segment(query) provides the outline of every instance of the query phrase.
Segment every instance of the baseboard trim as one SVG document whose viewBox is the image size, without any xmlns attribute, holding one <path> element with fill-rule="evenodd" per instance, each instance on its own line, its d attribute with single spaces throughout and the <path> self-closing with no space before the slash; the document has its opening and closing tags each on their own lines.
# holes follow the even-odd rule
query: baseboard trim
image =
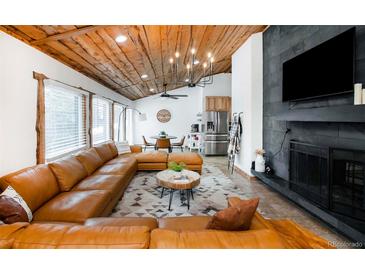
<svg viewBox="0 0 365 274">
<path fill-rule="evenodd" d="M 248 180 L 251 181 L 256 180 L 258 179 L 254 176 L 252 176 L 247 173 L 235 165 L 234 167 L 234 171 L 238 173 L 240 175 L 244 177 Z"/>
</svg>

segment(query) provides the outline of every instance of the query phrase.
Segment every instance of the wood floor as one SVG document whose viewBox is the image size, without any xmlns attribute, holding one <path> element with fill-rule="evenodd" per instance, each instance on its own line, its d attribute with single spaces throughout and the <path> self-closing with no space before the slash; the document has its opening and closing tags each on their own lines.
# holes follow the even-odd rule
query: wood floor
<svg viewBox="0 0 365 274">
<path fill-rule="evenodd" d="M 325 224 L 321 221 L 283 196 L 277 193 L 259 181 L 258 180 L 248 181 L 246 178 L 235 172 L 231 175 L 227 170 L 227 161 L 226 157 L 211 157 L 204 157 L 204 163 L 205 163 L 219 167 L 230 179 L 245 191 L 255 197 L 260 197 L 259 209 L 265 217 L 275 219 L 290 219 L 309 229 L 318 235 L 332 242 L 340 243 L 339 248 L 349 248 L 349 246 L 340 244 L 343 243 L 350 243 L 350 240 L 332 230 Z"/>
</svg>

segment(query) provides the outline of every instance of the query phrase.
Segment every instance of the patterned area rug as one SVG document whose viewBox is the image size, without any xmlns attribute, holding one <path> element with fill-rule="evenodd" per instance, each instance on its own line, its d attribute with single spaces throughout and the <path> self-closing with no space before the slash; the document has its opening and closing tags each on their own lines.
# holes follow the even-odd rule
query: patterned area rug
<svg viewBox="0 0 365 274">
<path fill-rule="evenodd" d="M 119 202 L 112 212 L 111 217 L 150 217 L 181 216 L 204 215 L 213 215 L 218 211 L 227 207 L 227 196 L 237 196 L 244 197 L 245 195 L 230 179 L 223 174 L 221 170 L 214 166 L 206 165 L 203 168 L 200 185 L 194 189 L 194 200 L 190 199 L 190 209 L 187 208 L 185 195 L 180 196 L 179 192 L 175 190 L 170 212 L 168 209 L 169 197 L 169 191 L 164 191 L 164 196 L 160 199 L 161 189 L 157 184 L 155 177 L 156 172 L 139 172 L 134 178 L 125 192 L 123 197 Z"/>
</svg>

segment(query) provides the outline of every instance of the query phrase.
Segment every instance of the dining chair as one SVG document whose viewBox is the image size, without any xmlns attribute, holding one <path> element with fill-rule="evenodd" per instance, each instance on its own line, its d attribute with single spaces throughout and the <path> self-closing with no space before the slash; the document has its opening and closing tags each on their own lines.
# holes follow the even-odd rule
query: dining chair
<svg viewBox="0 0 365 274">
<path fill-rule="evenodd" d="M 170 139 L 158 138 L 160 139 L 157 139 L 155 147 L 156 150 L 161 149 L 168 149 L 168 152 L 171 153 L 172 151 L 172 149 Z"/>
<path fill-rule="evenodd" d="M 142 136 L 144 144 L 144 151 L 146 151 L 146 148 L 149 147 L 153 147 L 154 149 L 155 145 L 155 144 L 148 142 L 147 141 L 145 137 L 146 136 Z"/>
<path fill-rule="evenodd" d="M 185 136 L 183 136 L 181 140 L 179 142 L 173 143 L 172 142 L 172 147 L 180 148 L 183 153 L 184 147 Z"/>
</svg>

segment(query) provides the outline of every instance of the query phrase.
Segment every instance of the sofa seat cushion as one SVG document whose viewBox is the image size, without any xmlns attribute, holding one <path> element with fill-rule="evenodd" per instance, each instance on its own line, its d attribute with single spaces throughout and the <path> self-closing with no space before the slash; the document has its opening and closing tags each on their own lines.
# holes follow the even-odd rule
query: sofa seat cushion
<svg viewBox="0 0 365 274">
<path fill-rule="evenodd" d="M 197 172 L 200 174 L 202 173 L 202 165 L 186 165 L 186 169 Z"/>
<path fill-rule="evenodd" d="M 115 158 L 105 163 L 104 165 L 109 165 L 123 163 L 129 162 L 133 162 L 137 163 L 137 161 L 134 156 L 136 154 L 132 153 L 127 153 L 129 154 L 123 154 L 119 155 Z"/>
<path fill-rule="evenodd" d="M 38 221 L 47 221 L 68 222 L 83 223 L 87 219 L 91 217 L 95 217 L 100 215 L 111 200 L 111 192 L 104 190 L 89 190 L 87 191 L 79 191 L 65 192 L 58 195 L 35 212 L 33 220 Z"/>
<path fill-rule="evenodd" d="M 98 153 L 96 152 L 95 148 L 91 148 L 80 152 L 75 156 L 77 160 L 81 162 L 81 163 L 87 171 L 88 175 L 90 175 L 98 168 L 103 165 L 103 161 L 100 157 Z"/>
<path fill-rule="evenodd" d="M 156 219 L 152 217 L 120 217 L 122 218 L 114 217 L 101 217 L 97 218 L 91 218 L 86 221 L 84 225 L 89 226 L 144 226 L 148 227 L 151 231 L 154 229 L 158 228 L 158 224 Z"/>
<path fill-rule="evenodd" d="M 320 249 L 332 249 L 336 247 L 329 241 L 316 235 L 312 232 L 292 221 L 284 219 L 285 220 L 267 220 L 270 224 L 272 229 L 273 229 L 286 241 L 287 245 L 293 248 L 297 248 L 313 249 L 311 248 Z"/>
<path fill-rule="evenodd" d="M 13 248 L 32 249 L 56 249 L 54 248 L 63 249 L 70 248 L 75 249 L 118 248 L 148 248 L 150 237 L 149 228 L 144 226 L 136 227 L 89 227 L 77 225 L 45 224 L 33 224 L 22 231 L 22 233 L 18 234 L 13 244 Z"/>
<path fill-rule="evenodd" d="M 143 170 L 158 171 L 162 170 L 167 169 L 167 163 L 138 163 L 138 170 L 142 171 Z"/>
<path fill-rule="evenodd" d="M 12 247 L 16 235 L 29 225 L 29 223 L 25 222 L 18 222 L 13 224 L 5 225 L 0 225 L 0 249 L 8 249 Z"/>
<path fill-rule="evenodd" d="M 288 248 L 285 241 L 274 231 L 269 229 L 241 231 L 237 232 L 210 230 L 188 231 L 183 231 L 179 232 L 165 229 L 156 229 L 151 232 L 151 239 L 150 248 L 179 248 L 192 249 L 211 248 L 218 249 L 231 248 L 229 249 L 238 248 L 244 248 L 255 249 L 262 248 L 266 249 L 275 248 Z"/>
<path fill-rule="evenodd" d="M 55 175 L 57 179 L 61 191 L 68 191 L 76 184 L 87 176 L 88 174 L 87 170 L 84 167 L 75 157 L 70 157 L 63 159 L 50 163 L 49 166 Z"/>
<path fill-rule="evenodd" d="M 168 156 L 168 162 L 174 162 L 178 163 L 183 162 L 187 165 L 201 165 L 203 164 L 203 160 L 201 156 L 197 153 L 191 152 L 185 152 L 181 153 L 170 153 Z"/>
<path fill-rule="evenodd" d="M 49 200 L 60 192 L 58 184 L 56 178 L 50 168 L 46 165 L 37 165 L 37 166 L 26 168 L 16 172 L 10 174 L 5 176 L 0 179 L 0 186 L 2 190 L 6 190 L 7 186 L 11 186 L 24 200 L 33 213 L 36 210 Z"/>
<path fill-rule="evenodd" d="M 196 230 L 204 230 L 209 222 L 212 218 L 211 216 L 190 216 L 186 217 L 167 217 L 158 219 L 159 228 L 177 231 Z"/>
<path fill-rule="evenodd" d="M 114 158 L 112 149 L 110 147 L 108 143 L 103 144 L 99 145 L 98 145 L 94 147 L 97 152 L 102 160 L 103 160 L 103 164 L 104 163 Z"/>
<path fill-rule="evenodd" d="M 250 230 L 254 230 L 265 229 L 270 228 L 270 225 L 269 220 L 267 220 L 263 217 L 256 211 L 253 218 L 251 223 Z"/>
<path fill-rule="evenodd" d="M 121 163 L 117 163 L 112 165 L 105 165 L 98 169 L 95 173 L 95 175 L 100 175 L 104 174 L 111 175 L 125 175 L 134 174 L 137 168 L 137 166 L 136 162 L 132 161 L 128 161 L 128 162 Z"/>
<path fill-rule="evenodd" d="M 124 176 L 118 175 L 92 175 L 83 180 L 72 189 L 74 191 L 95 190 L 108 190 L 113 193 L 115 193 L 119 192 L 122 188 L 124 184 L 123 185 Z"/>
<path fill-rule="evenodd" d="M 168 156 L 167 152 L 161 151 L 152 151 L 150 152 L 144 152 L 136 154 L 135 158 L 136 158 L 138 163 L 167 163 L 167 160 Z"/>
</svg>

